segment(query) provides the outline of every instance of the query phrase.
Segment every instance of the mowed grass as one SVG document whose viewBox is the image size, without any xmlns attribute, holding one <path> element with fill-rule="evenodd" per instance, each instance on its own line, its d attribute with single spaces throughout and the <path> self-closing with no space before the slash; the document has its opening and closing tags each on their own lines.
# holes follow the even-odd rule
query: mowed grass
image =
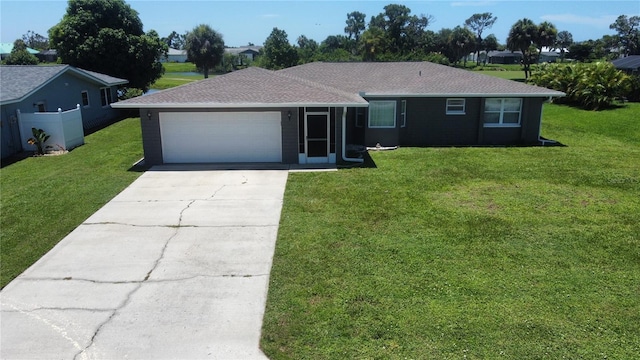
<svg viewBox="0 0 640 360">
<path fill-rule="evenodd" d="M 483 74 L 497 77 L 505 79 L 518 81 L 525 82 L 524 71 L 520 70 L 519 71 L 513 70 L 507 70 L 503 71 L 499 70 L 485 70 L 476 72 Z"/>
<path fill-rule="evenodd" d="M 3 287 L 53 247 L 65 236 L 137 178 L 142 173 L 131 170 L 133 164 L 142 157 L 142 149 L 139 119 L 131 118 L 119 122 L 86 137 L 85 144 L 62 156 L 30 157 L 0 169 L 1 198 L 0 237 L 1 270 L 0 285 Z"/>
<path fill-rule="evenodd" d="M 395 151 L 370 153 L 377 167 L 345 169 L 332 173 L 293 173 L 289 175 L 271 276 L 261 346 L 270 359 L 602 359 L 632 359 L 640 354 L 640 120 L 640 104 L 628 104 L 623 108 L 595 113 L 557 105 L 545 105 L 543 136 L 562 142 L 566 147 L 425 148 L 402 148 Z"/>
<path fill-rule="evenodd" d="M 197 72 L 196 66 L 192 63 L 163 63 L 163 65 L 165 72 L 161 78 L 151 85 L 151 89 L 162 90 L 182 85 L 199 80 L 205 79 L 203 74 L 184 74 L 187 73 Z"/>
</svg>

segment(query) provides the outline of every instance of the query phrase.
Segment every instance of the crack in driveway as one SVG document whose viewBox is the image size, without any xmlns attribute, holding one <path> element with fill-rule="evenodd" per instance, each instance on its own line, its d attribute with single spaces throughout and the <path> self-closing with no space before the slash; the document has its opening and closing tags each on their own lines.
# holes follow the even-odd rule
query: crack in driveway
<svg viewBox="0 0 640 360">
<path fill-rule="evenodd" d="M 90 340 L 88 345 L 74 356 L 74 360 L 80 356 L 85 357 L 84 355 L 88 349 L 94 346 L 96 338 L 104 326 L 111 322 L 117 313 L 129 304 L 133 295 L 141 288 L 144 283 L 148 281 L 150 276 L 157 267 L 164 257 L 167 248 L 172 239 L 174 239 L 178 234 L 181 225 L 184 212 L 197 200 L 191 200 L 180 212 L 178 223 L 175 227 L 175 231 L 166 241 L 160 253 L 160 256 L 156 259 L 151 268 L 142 281 L 138 282 L 138 285 L 127 294 L 124 301 L 119 306 L 115 308 L 110 316 L 103 322 L 99 324 Z"/>
</svg>

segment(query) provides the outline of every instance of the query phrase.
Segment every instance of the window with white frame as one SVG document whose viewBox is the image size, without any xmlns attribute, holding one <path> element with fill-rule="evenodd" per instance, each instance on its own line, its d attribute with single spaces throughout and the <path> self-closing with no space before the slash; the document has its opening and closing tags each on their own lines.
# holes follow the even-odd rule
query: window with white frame
<svg viewBox="0 0 640 360">
<path fill-rule="evenodd" d="M 89 96 L 88 91 L 84 90 L 81 92 L 82 106 L 85 107 L 89 107 L 90 103 L 89 102 Z"/>
<path fill-rule="evenodd" d="M 489 99 L 485 99 L 484 120 L 484 127 L 499 127 L 520 126 L 522 103 L 522 98 L 491 98 Z"/>
<path fill-rule="evenodd" d="M 402 100 L 401 103 L 401 127 L 406 127 L 407 115 L 406 111 L 406 107 L 407 103 L 406 100 Z"/>
<path fill-rule="evenodd" d="M 369 101 L 369 113 L 368 126 L 371 128 L 395 128 L 396 124 L 396 101 Z"/>
<path fill-rule="evenodd" d="M 451 98 L 446 100 L 446 114 L 449 115 L 464 115 L 465 113 L 465 99 L 455 98 Z"/>
<path fill-rule="evenodd" d="M 101 103 L 103 107 L 106 106 L 107 106 L 113 102 L 112 99 L 111 89 L 107 87 L 108 88 L 101 88 Z"/>
</svg>

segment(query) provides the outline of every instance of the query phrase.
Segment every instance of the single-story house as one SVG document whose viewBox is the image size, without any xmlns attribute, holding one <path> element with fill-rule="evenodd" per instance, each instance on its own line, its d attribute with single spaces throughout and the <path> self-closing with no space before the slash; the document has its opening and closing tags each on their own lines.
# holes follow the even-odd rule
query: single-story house
<svg viewBox="0 0 640 360">
<path fill-rule="evenodd" d="M 243 46 L 245 47 L 229 48 L 225 48 L 225 53 L 233 54 L 234 55 L 245 58 L 251 61 L 255 60 L 258 55 L 262 46 Z"/>
<path fill-rule="evenodd" d="M 636 75 L 640 74 L 640 55 L 632 55 L 625 57 L 621 58 L 611 61 L 615 68 L 623 71 L 631 75 L 635 74 Z"/>
<path fill-rule="evenodd" d="M 41 51 L 37 54 L 36 55 L 41 62 L 55 63 L 58 59 L 57 50 L 53 49 L 47 49 L 49 50 L 45 50 Z"/>
<path fill-rule="evenodd" d="M 171 48 L 169 48 L 166 57 L 161 58 L 161 62 L 167 62 L 182 63 L 187 62 L 187 50 L 182 50 Z"/>
<path fill-rule="evenodd" d="M 13 43 L 0 43 L 0 58 L 1 60 L 5 60 L 5 58 L 9 56 L 9 55 L 13 49 L 14 45 Z M 36 55 L 40 52 L 39 51 L 31 48 L 27 48 L 27 51 L 31 54 Z"/>
<path fill-rule="evenodd" d="M 552 63 L 557 62 L 560 58 L 561 54 L 558 52 L 541 52 L 539 55 L 538 62 L 541 63 Z"/>
<path fill-rule="evenodd" d="M 140 113 L 145 161 L 149 165 L 173 163 L 266 162 L 291 164 L 361 162 L 353 149 L 374 146 L 445 146 L 538 144 L 543 103 L 550 98 L 564 96 L 562 92 L 428 62 L 346 63 L 316 62 L 276 71 L 253 67 L 113 104 L 115 108 L 139 109 Z"/>
<path fill-rule="evenodd" d="M 119 110 L 112 109 L 110 104 L 117 101 L 117 87 L 129 81 L 94 72 L 80 69 L 67 65 L 55 65 L 51 66 L 0 66 L 0 77 L 2 86 L 0 88 L 0 112 L 2 148 L 2 159 L 23 150 L 21 145 L 18 121 L 18 113 L 50 112 L 73 109 L 80 105 L 84 129 L 90 129 L 107 123 L 118 116 Z"/>
<path fill-rule="evenodd" d="M 494 64 L 518 64 L 522 61 L 523 57 L 522 53 L 519 51 L 490 51 L 487 55 L 489 63 Z"/>
</svg>

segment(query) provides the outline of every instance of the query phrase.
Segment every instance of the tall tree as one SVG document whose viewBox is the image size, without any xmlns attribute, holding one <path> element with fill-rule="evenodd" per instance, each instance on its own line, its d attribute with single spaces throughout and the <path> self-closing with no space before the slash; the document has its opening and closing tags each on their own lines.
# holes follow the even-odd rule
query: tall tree
<svg viewBox="0 0 640 360">
<path fill-rule="evenodd" d="M 11 51 L 9 55 L 5 60 L 6 65 L 35 65 L 38 63 L 38 59 L 32 54 L 28 52 L 27 47 L 24 41 L 18 38 L 14 43 Z"/>
<path fill-rule="evenodd" d="M 451 51 L 455 56 L 454 63 L 458 63 L 460 59 L 464 59 L 464 63 L 466 67 L 466 62 L 467 56 L 476 46 L 475 34 L 472 33 L 469 29 L 465 27 L 458 26 L 449 34 L 449 44 Z"/>
<path fill-rule="evenodd" d="M 406 54 L 411 52 L 421 45 L 425 28 L 426 28 L 431 20 L 431 16 L 419 15 L 421 16 L 411 15 L 411 11 L 407 6 L 396 4 L 390 4 L 384 7 L 384 12 L 372 18 L 369 24 L 369 28 L 374 27 L 380 28 L 384 31 L 389 42 L 390 51 L 396 54 Z"/>
<path fill-rule="evenodd" d="M 307 38 L 305 35 L 300 35 L 297 40 L 299 57 L 299 63 L 303 64 L 314 61 L 314 59 L 318 53 L 318 49 L 319 45 L 315 40 Z"/>
<path fill-rule="evenodd" d="M 358 43 L 361 33 L 365 30 L 365 20 L 366 14 L 356 11 L 347 14 L 346 26 L 344 30 L 350 40 L 353 38 Z"/>
<path fill-rule="evenodd" d="M 525 78 L 529 77 L 531 73 L 530 69 L 530 65 L 532 57 L 532 48 L 538 35 L 538 28 L 532 20 L 525 18 L 523 18 L 512 25 L 507 41 L 507 48 L 512 51 L 521 51 L 523 55 L 523 69 L 525 73 Z"/>
<path fill-rule="evenodd" d="M 575 43 L 569 46 L 569 51 L 571 55 L 571 59 L 575 60 L 579 62 L 584 62 L 589 61 L 592 54 L 594 50 L 594 43 L 590 41 L 581 42 Z"/>
<path fill-rule="evenodd" d="M 31 30 L 30 29 L 27 33 L 22 36 L 22 40 L 23 40 L 27 47 L 37 50 L 45 50 L 49 48 L 49 39 Z"/>
<path fill-rule="evenodd" d="M 277 28 L 273 28 L 272 32 L 267 38 L 264 43 L 262 59 L 261 60 L 263 65 L 268 69 L 275 69 L 273 70 L 281 69 L 297 65 L 298 61 L 298 54 L 296 49 L 289 43 L 287 33 L 283 30 Z"/>
<path fill-rule="evenodd" d="M 222 63 L 224 52 L 224 43 L 221 34 L 212 29 L 209 25 L 204 24 L 200 24 L 187 34 L 185 41 L 185 47 L 189 61 L 193 62 L 197 67 L 203 71 L 205 79 L 208 78 L 209 70 Z"/>
<path fill-rule="evenodd" d="M 454 50 L 450 45 L 450 40 L 452 37 L 453 30 L 449 28 L 441 28 L 435 35 L 433 52 L 440 53 L 444 55 L 451 63 L 456 61 L 457 55 Z"/>
<path fill-rule="evenodd" d="M 494 34 L 489 34 L 489 35 L 485 37 L 482 41 L 481 45 L 481 49 L 485 51 L 486 55 L 484 59 L 485 63 L 488 61 L 488 52 L 492 51 L 497 50 L 499 46 L 500 46 L 496 37 Z"/>
<path fill-rule="evenodd" d="M 359 45 L 361 54 L 364 61 L 376 61 L 380 55 L 384 54 L 387 50 L 389 41 L 383 29 L 376 27 L 371 27 L 363 32 Z"/>
<path fill-rule="evenodd" d="M 476 54 L 477 64 L 479 65 L 480 61 L 479 57 L 479 53 L 481 49 L 482 41 L 482 34 L 485 29 L 491 28 L 496 21 L 497 21 L 497 17 L 493 16 L 492 13 L 486 12 L 484 13 L 479 13 L 473 15 L 465 21 L 465 26 L 475 32 L 476 36 Z"/>
<path fill-rule="evenodd" d="M 610 24 L 609 28 L 617 31 L 620 42 L 620 46 L 622 47 L 624 56 L 640 54 L 640 31 L 639 27 L 640 23 L 640 16 L 634 16 L 628 17 L 625 15 L 620 15 L 614 23 Z"/>
<path fill-rule="evenodd" d="M 136 11 L 122 0 L 69 0 L 67 10 L 61 21 L 49 30 L 50 46 L 56 49 L 62 62 L 77 67 L 127 79 L 130 87 L 147 90 L 151 84 L 162 76 L 163 68 L 160 59 L 166 54 L 167 48 L 155 31 L 143 32 L 143 25 Z"/>
<path fill-rule="evenodd" d="M 551 23 L 545 21 L 538 25 L 536 37 L 534 41 L 538 50 L 538 62 L 540 62 L 540 58 L 542 51 L 543 47 L 547 47 L 551 48 L 555 44 L 557 35 L 557 30 L 555 26 Z"/>
<path fill-rule="evenodd" d="M 186 34 L 180 34 L 175 31 L 172 31 L 167 37 L 162 39 L 167 45 L 170 48 L 181 50 L 185 49 L 185 46 Z"/>
<path fill-rule="evenodd" d="M 554 45 L 553 44 L 554 49 L 560 49 L 560 58 L 562 62 L 564 59 L 566 50 L 573 44 L 573 38 L 571 33 L 567 31 L 561 31 L 557 33 L 556 39 Z"/>
</svg>

